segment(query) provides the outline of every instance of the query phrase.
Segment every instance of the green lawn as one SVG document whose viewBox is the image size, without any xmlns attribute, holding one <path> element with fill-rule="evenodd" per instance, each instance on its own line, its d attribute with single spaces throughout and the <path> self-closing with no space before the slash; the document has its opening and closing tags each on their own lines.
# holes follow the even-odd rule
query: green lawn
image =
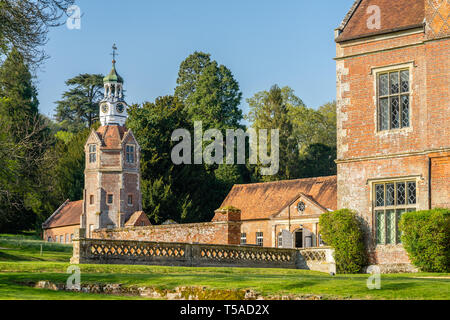
<svg viewBox="0 0 450 320">
<path fill-rule="evenodd" d="M 333 277 L 323 273 L 303 270 L 225 268 L 195 268 L 111 265 L 81 265 L 81 283 L 121 284 L 125 286 L 143 286 L 164 289 L 173 289 L 180 286 L 206 287 L 210 289 L 228 290 L 251 289 L 264 296 L 277 295 L 319 295 L 327 299 L 450 299 L 450 274 L 407 274 L 381 275 L 381 290 L 369 290 L 366 286 L 367 275 L 338 275 Z M 56 283 L 65 283 L 69 275 L 66 272 L 71 254 L 70 247 L 45 247 L 41 256 L 39 240 L 32 244 L 20 245 L 19 240 L 10 236 L 8 244 L 4 236 L 0 235 L 0 248 L 11 248 L 7 250 L 0 249 L 0 299 L 144 299 L 140 297 L 130 297 L 95 294 L 76 293 L 36 289 L 25 284 L 46 280 Z"/>
</svg>

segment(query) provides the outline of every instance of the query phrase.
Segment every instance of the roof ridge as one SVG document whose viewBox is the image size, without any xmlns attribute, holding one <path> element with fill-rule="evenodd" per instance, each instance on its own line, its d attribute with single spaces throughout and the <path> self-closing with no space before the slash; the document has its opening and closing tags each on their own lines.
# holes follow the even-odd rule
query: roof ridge
<svg viewBox="0 0 450 320">
<path fill-rule="evenodd" d="M 233 186 L 250 186 L 266 184 L 272 184 L 290 182 L 304 181 L 311 180 L 316 180 L 321 179 L 326 180 L 326 178 L 330 178 L 337 177 L 337 175 L 329 175 L 331 176 L 326 176 L 312 177 L 306 178 L 290 179 L 274 181 L 263 182 L 259 182 L 244 184 L 236 184 Z"/>
</svg>

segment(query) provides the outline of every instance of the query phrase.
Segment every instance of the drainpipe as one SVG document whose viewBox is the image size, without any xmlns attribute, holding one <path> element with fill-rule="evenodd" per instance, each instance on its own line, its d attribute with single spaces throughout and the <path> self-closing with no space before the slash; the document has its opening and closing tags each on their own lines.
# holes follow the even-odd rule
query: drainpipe
<svg viewBox="0 0 450 320">
<path fill-rule="evenodd" d="M 431 175 L 432 171 L 432 161 L 431 157 L 428 157 L 428 200 L 429 210 L 433 209 L 432 208 L 432 194 L 431 185 L 432 179 Z"/>
</svg>

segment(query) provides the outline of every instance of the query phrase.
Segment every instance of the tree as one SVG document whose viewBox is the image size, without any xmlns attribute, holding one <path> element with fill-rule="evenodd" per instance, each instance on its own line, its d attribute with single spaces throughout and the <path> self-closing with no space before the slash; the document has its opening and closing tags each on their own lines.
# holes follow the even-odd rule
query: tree
<svg viewBox="0 0 450 320">
<path fill-rule="evenodd" d="M 74 2 L 74 0 L 23 0 L 19 1 L 15 0 L 0 0 L 0 53 L 5 55 L 14 47 L 20 52 L 27 62 L 33 62 L 37 63 L 43 60 L 45 56 L 44 52 L 40 48 L 47 42 L 47 35 L 49 27 L 57 26 L 61 24 L 60 18 Z"/>
<path fill-rule="evenodd" d="M 265 129 L 269 130 L 274 129 L 279 129 L 279 170 L 277 175 L 264 177 L 263 180 L 269 180 L 290 179 L 298 177 L 298 167 L 299 155 L 298 144 L 295 138 L 292 134 L 293 128 L 293 122 L 290 115 L 297 109 L 303 110 L 305 107 L 301 99 L 295 96 L 293 90 L 288 87 L 280 88 L 275 84 L 270 90 L 257 93 L 251 98 L 247 99 L 250 109 L 247 119 L 252 121 L 252 127 L 257 130 Z M 270 137 L 267 142 L 269 153 L 271 144 Z"/>
<path fill-rule="evenodd" d="M 255 129 L 279 129 L 279 161 L 280 169 L 277 175 L 258 178 L 265 180 L 277 180 L 332 175 L 336 173 L 336 166 L 334 162 L 336 155 L 336 113 L 335 102 L 327 103 L 316 110 L 306 107 L 300 98 L 296 96 L 293 90 L 288 87 L 279 88 L 276 84 L 268 91 L 262 91 L 257 93 L 251 98 L 247 100 L 250 110 L 246 117 Z"/>
<path fill-rule="evenodd" d="M 186 106 L 188 117 L 194 121 L 202 121 L 205 128 L 213 128 L 220 129 L 240 127 L 240 122 L 243 118 L 242 112 L 239 106 L 241 101 L 242 95 L 240 91 L 238 82 L 234 79 L 233 75 L 229 69 L 223 65 L 219 65 L 216 61 L 211 61 L 210 55 L 202 52 L 194 52 L 181 63 L 174 95 L 181 99 Z"/>
<path fill-rule="evenodd" d="M 70 138 L 63 136 L 63 140 L 58 139 L 54 147 L 50 150 L 53 161 L 52 166 L 49 171 L 53 181 L 53 197 L 57 203 L 61 203 L 67 199 L 74 201 L 79 200 L 83 198 L 84 180 L 85 158 L 84 146 L 91 130 L 86 128 L 76 134 L 75 134 Z"/>
<path fill-rule="evenodd" d="M 328 146 L 324 144 L 317 143 L 308 145 L 302 152 L 298 166 L 300 172 L 300 176 L 304 178 L 334 175 L 337 173 L 337 167 L 335 161 L 337 155 L 335 146 Z"/>
<path fill-rule="evenodd" d="M 81 74 L 66 81 L 66 85 L 70 87 L 62 96 L 63 99 L 57 102 L 56 115 L 56 119 L 69 131 L 77 131 L 86 126 L 91 128 L 93 124 L 99 118 L 99 109 L 98 105 L 101 99 L 103 99 L 103 76 L 100 74 Z"/>
<path fill-rule="evenodd" d="M 33 226 L 37 216 L 42 215 L 42 200 L 45 196 L 45 186 L 41 178 L 40 171 L 41 165 L 46 162 L 45 151 L 51 142 L 50 132 L 45 118 L 41 117 L 38 112 L 38 103 L 36 90 L 33 84 L 31 74 L 25 60 L 18 50 L 12 49 L 0 70 L 0 142 L 2 151 L 0 156 L 1 166 L 6 179 L 1 179 L 0 191 L 2 198 L 0 204 L 0 228 L 14 230 L 21 228 Z"/>
<path fill-rule="evenodd" d="M 223 199 L 221 193 L 217 191 L 217 183 L 214 176 L 202 165 L 187 164 L 175 165 L 171 158 L 171 153 L 174 146 L 179 143 L 171 140 L 172 132 L 177 129 L 187 129 L 192 135 L 193 127 L 189 120 L 185 106 L 179 98 L 170 96 L 156 98 L 154 103 L 144 103 L 141 107 L 134 105 L 129 110 L 129 117 L 127 121 L 127 127 L 132 129 L 141 147 L 141 171 L 143 206 L 145 211 L 153 223 L 162 223 L 168 219 L 180 222 L 190 222 L 209 221 L 218 205 Z M 192 151 L 189 155 L 192 160 Z"/>
</svg>

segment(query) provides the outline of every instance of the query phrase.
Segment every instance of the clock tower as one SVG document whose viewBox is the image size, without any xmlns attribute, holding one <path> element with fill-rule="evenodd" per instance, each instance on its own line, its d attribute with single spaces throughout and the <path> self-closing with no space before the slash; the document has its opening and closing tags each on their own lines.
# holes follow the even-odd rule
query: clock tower
<svg viewBox="0 0 450 320">
<path fill-rule="evenodd" d="M 115 58 L 117 49 L 115 45 L 113 47 L 113 55 L 112 68 L 109 74 L 103 79 L 104 83 L 104 99 L 100 103 L 100 121 L 102 126 L 113 124 L 117 125 L 124 126 L 127 116 L 127 105 L 124 100 L 123 91 L 123 78 L 116 72 L 116 62 Z"/>
<path fill-rule="evenodd" d="M 112 70 L 104 79 L 104 85 L 105 91 L 104 96 L 99 105 L 101 127 L 96 130 L 92 130 L 85 145 L 85 185 L 83 197 L 83 208 L 81 218 L 81 228 L 85 228 L 87 237 L 92 237 L 92 231 L 98 229 L 123 227 L 132 216 L 142 211 L 142 204 L 140 186 L 140 147 L 131 130 L 126 128 L 125 124 L 127 117 L 127 105 L 124 100 L 123 93 L 123 78 L 117 73 L 115 57 L 117 48 L 113 45 L 113 53 Z"/>
</svg>

